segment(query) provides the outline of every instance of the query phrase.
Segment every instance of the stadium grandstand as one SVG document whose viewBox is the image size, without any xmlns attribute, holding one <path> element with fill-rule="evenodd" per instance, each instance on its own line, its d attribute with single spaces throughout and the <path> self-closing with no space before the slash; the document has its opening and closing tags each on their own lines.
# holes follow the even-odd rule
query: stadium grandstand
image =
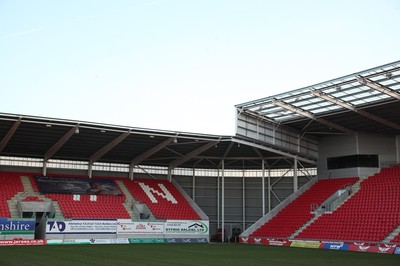
<svg viewBox="0 0 400 266">
<path fill-rule="evenodd" d="M 354 243 L 359 242 L 381 245 L 400 244 L 400 60 L 318 84 L 276 95 L 236 105 L 236 135 L 224 136 L 157 130 L 15 114 L 0 113 L 0 176 L 1 192 L 0 211 L 1 229 L 0 240 L 19 238 L 34 240 L 42 239 L 53 243 L 72 242 L 87 239 L 117 243 L 125 241 L 158 241 L 163 242 L 196 241 L 200 243 L 211 241 L 235 241 L 239 238 L 241 243 L 297 243 L 307 241 Z"/>
</svg>

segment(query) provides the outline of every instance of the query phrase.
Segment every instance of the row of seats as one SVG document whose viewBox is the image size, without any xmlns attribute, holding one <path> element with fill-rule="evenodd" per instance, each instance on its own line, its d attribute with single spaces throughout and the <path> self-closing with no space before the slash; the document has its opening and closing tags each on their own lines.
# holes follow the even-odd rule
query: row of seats
<svg viewBox="0 0 400 266">
<path fill-rule="evenodd" d="M 125 179 L 102 177 L 115 180 L 122 180 L 134 198 L 139 201 L 147 205 L 156 218 L 166 220 L 174 220 L 201 219 L 188 202 L 172 183 L 166 180 L 136 179 L 133 181 Z M 125 195 L 121 196 L 97 195 L 94 197 L 90 195 L 82 195 L 78 196 L 70 194 L 46 194 L 47 197 L 59 202 L 60 207 L 66 218 L 131 218 L 123 205 L 125 201 Z M 19 173 L 7 173 L 0 175 L 5 177 L 0 179 L 1 189 L 7 192 L 2 193 L 1 199 L 1 206 L 6 206 L 8 200 L 17 193 L 24 190 L 21 182 Z M 29 177 L 35 192 L 39 192 L 38 187 L 32 174 L 23 174 Z M 0 217 L 10 217 L 8 206 L 1 209 Z M 32 196 L 28 196 L 23 201 L 40 201 L 38 197 Z M 56 176 L 65 177 L 65 175 L 51 175 Z M 70 176 L 74 178 L 80 176 Z"/>
<path fill-rule="evenodd" d="M 73 200 L 74 195 L 70 194 L 46 194 L 47 197 L 58 202 L 63 213 L 65 218 L 95 218 L 99 219 L 112 218 L 122 218 L 127 219 L 131 218 L 129 214 L 123 205 L 124 201 L 125 201 L 124 197 L 119 196 L 115 196 L 97 195 L 97 200 L 95 201 L 90 200 L 90 195 L 80 195 L 80 200 Z M 110 197 L 115 198 L 111 200 Z"/>
<path fill-rule="evenodd" d="M 193 209 L 188 202 L 172 183 L 166 180 L 144 179 L 137 178 L 132 181 L 128 180 L 123 181 L 125 185 L 135 199 L 146 204 L 157 219 L 184 220 L 196 220 L 201 218 L 198 215 Z"/>
<path fill-rule="evenodd" d="M 27 202 L 43 202 L 43 200 L 38 198 L 37 196 L 29 196 L 25 197 L 22 201 Z"/>
<path fill-rule="evenodd" d="M 139 201 L 146 204 L 157 219 L 167 220 L 180 219 L 180 220 L 195 219 L 201 219 L 187 201 L 171 182 L 164 180 L 140 179 L 130 180 L 118 178 L 101 177 L 116 180 L 122 180 L 134 198 Z M 65 194 L 46 194 L 46 196 L 58 201 L 63 212 L 66 218 L 112 218 L 111 215 L 115 218 L 130 218 L 122 203 L 125 202 L 125 195 L 119 196 L 97 195 L 94 201 L 89 195 L 80 195 L 78 200 L 73 195 Z M 33 177 L 32 176 L 31 181 L 35 190 L 39 190 Z M 152 202 L 150 194 L 153 196 L 156 202 Z M 107 206 L 113 206 L 114 210 L 110 210 Z M 148 195 L 143 189 L 147 190 Z"/>
<path fill-rule="evenodd" d="M 383 169 L 380 173 L 376 174 L 361 182 L 361 189 L 340 207 L 331 214 L 324 214 L 297 236 L 297 238 L 306 239 L 315 238 L 325 240 L 342 240 L 365 241 L 377 242 L 382 241 L 400 224 L 400 204 L 398 191 L 400 191 L 400 168 L 392 168 L 390 169 Z"/>
<path fill-rule="evenodd" d="M 356 182 L 359 179 L 355 177 L 354 178 L 324 179 L 319 180 L 311 187 L 283 209 L 274 217 L 250 235 L 258 237 L 263 236 L 279 238 L 287 238 L 295 232 L 299 228 L 308 221 L 314 217 L 314 215 L 311 211 L 312 206 L 317 206 L 321 204 L 334 193 L 345 186 L 350 185 Z"/>
<path fill-rule="evenodd" d="M 24 190 L 22 183 L 20 179 L 20 173 L 2 172 L 0 172 L 0 186 L 1 190 L 0 205 L 0 218 L 9 218 L 10 214 L 7 201 L 11 199 L 15 194 Z"/>
</svg>

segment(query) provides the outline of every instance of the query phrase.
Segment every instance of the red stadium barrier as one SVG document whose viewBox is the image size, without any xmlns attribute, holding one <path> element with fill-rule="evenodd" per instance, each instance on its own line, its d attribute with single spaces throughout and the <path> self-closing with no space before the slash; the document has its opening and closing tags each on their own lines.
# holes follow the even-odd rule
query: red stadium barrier
<svg viewBox="0 0 400 266">
<path fill-rule="evenodd" d="M 46 240 L 0 240 L 0 246 L 18 246 L 35 245 L 46 245 Z"/>
</svg>

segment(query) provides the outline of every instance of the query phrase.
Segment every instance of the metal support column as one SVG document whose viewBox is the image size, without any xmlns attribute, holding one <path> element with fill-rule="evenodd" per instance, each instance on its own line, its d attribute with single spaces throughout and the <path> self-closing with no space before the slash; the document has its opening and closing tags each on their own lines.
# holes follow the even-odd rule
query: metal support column
<svg viewBox="0 0 400 266">
<path fill-rule="evenodd" d="M 217 228 L 220 228 L 220 179 L 219 175 L 220 171 L 218 168 L 217 175 Z"/>
<path fill-rule="evenodd" d="M 271 171 L 272 170 L 268 169 L 268 212 L 272 211 L 271 210 Z"/>
<path fill-rule="evenodd" d="M 89 163 L 88 166 L 88 177 L 91 178 L 92 178 L 92 173 L 93 169 L 91 168 L 93 168 L 93 164 L 91 163 Z"/>
<path fill-rule="evenodd" d="M 293 187 L 295 193 L 298 189 L 298 182 L 297 167 L 297 158 L 294 158 L 294 166 L 293 173 L 294 171 L 293 176 Z"/>
<path fill-rule="evenodd" d="M 265 214 L 265 163 L 263 159 L 262 161 L 262 216 L 266 215 Z"/>
<path fill-rule="evenodd" d="M 224 199 L 225 193 L 225 189 L 224 172 L 224 160 L 222 160 L 222 165 L 221 181 L 222 189 L 221 193 L 222 199 L 222 228 L 222 242 L 224 242 L 225 234 L 225 197 Z"/>
<path fill-rule="evenodd" d="M 195 168 L 193 168 L 192 171 L 193 175 L 192 176 L 192 200 L 195 202 L 196 185 L 196 179 L 195 172 Z"/>
<path fill-rule="evenodd" d="M 172 168 L 168 167 L 167 177 L 168 181 L 170 181 L 171 183 L 172 179 Z"/>
<path fill-rule="evenodd" d="M 242 231 L 245 231 L 246 227 L 246 201 L 245 184 L 245 171 L 243 168 L 242 173 L 243 171 L 242 182 L 242 216 L 243 220 L 242 223 L 243 223 L 242 227 Z"/>
<path fill-rule="evenodd" d="M 44 159 L 43 164 L 42 175 L 45 176 L 46 176 L 47 172 L 47 161 L 45 160 Z"/>
<path fill-rule="evenodd" d="M 134 170 L 134 166 L 132 165 L 130 165 L 129 168 L 129 179 L 132 180 L 133 180 L 133 175 L 134 171 L 132 170 Z"/>
<path fill-rule="evenodd" d="M 396 151 L 397 163 L 400 163 L 400 135 L 397 135 L 396 138 Z"/>
</svg>

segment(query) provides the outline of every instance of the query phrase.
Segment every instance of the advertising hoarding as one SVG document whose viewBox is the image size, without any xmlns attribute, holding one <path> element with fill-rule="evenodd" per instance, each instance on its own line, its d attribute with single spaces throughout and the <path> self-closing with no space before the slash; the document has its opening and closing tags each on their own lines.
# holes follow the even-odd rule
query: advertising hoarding
<svg viewBox="0 0 400 266">
<path fill-rule="evenodd" d="M 35 179 L 40 193 L 45 193 L 68 194 L 76 194 L 99 195 L 112 195 L 121 196 L 122 194 L 118 187 L 114 181 L 109 179 L 89 178 L 60 177 L 40 176 L 36 176 Z"/>
<path fill-rule="evenodd" d="M 48 221 L 46 227 L 46 234 L 116 234 L 117 226 L 116 220 L 71 220 L 69 221 Z"/>
<path fill-rule="evenodd" d="M 5 218 L 0 218 L 0 234 L 3 235 L 10 235 L 14 234 L 18 235 L 23 234 L 34 234 L 35 230 L 35 221 L 15 220 L 13 218 L 13 220 Z"/>
<path fill-rule="evenodd" d="M 142 234 L 146 235 L 147 234 L 160 234 L 160 235 L 164 234 L 164 222 L 133 222 L 132 220 L 128 219 L 118 219 L 117 222 L 117 234 L 136 234 L 140 235 Z"/>
<path fill-rule="evenodd" d="M 208 235 L 209 233 L 209 221 L 187 220 L 167 220 L 165 223 L 165 234 L 189 234 Z"/>
</svg>

